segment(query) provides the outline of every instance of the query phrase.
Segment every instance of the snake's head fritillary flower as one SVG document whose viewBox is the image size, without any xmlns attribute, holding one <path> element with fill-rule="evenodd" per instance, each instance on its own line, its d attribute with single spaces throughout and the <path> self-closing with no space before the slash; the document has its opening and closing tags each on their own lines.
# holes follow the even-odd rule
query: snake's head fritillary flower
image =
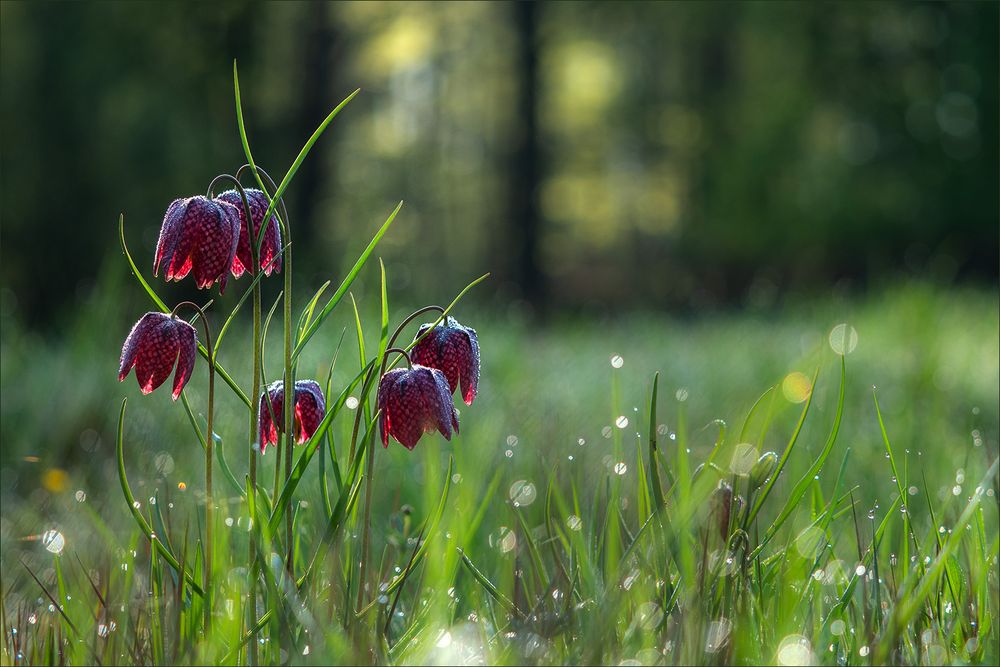
<svg viewBox="0 0 1000 667">
<path fill-rule="evenodd" d="M 409 369 L 396 369 L 386 372 L 380 381 L 377 396 L 377 406 L 380 411 L 379 420 L 383 445 L 387 448 L 390 435 L 407 448 L 412 450 L 424 432 L 439 431 L 448 441 L 459 429 L 458 414 L 453 404 L 447 378 L 440 370 L 415 364 Z"/>
<path fill-rule="evenodd" d="M 136 377 L 141 391 L 145 394 L 152 392 L 164 382 L 176 364 L 177 369 L 174 377 L 172 397 L 175 401 L 192 375 L 197 349 L 196 329 L 184 320 L 159 312 L 151 312 L 146 314 L 135 324 L 124 342 L 120 358 L 119 381 L 123 381 L 134 366 L 136 370 Z"/>
<path fill-rule="evenodd" d="M 453 394 L 461 382 L 462 398 L 466 404 L 471 405 L 476 396 L 480 374 L 480 353 L 476 330 L 461 325 L 455 318 L 448 316 L 443 324 L 439 324 L 414 346 L 409 355 L 414 363 L 438 369 L 444 373 Z M 418 339 L 431 328 L 432 323 L 424 323 L 419 330 L 414 340 Z"/>
<path fill-rule="evenodd" d="M 223 201 L 212 200 L 202 196 L 174 200 L 167 209 L 160 232 L 154 259 L 154 275 L 158 275 L 160 268 L 164 268 L 166 281 L 180 280 L 192 272 L 198 288 L 208 288 L 218 281 L 220 285 L 220 293 L 224 291 L 227 278 L 236 252 L 240 226 L 239 210 L 234 206 Z"/>
<path fill-rule="evenodd" d="M 297 443 L 302 444 L 312 437 L 325 416 L 325 398 L 320 386 L 315 380 L 299 380 L 294 383 L 294 429 Z M 264 453 L 268 445 L 277 445 L 284 412 L 284 383 L 282 379 L 271 383 L 259 398 L 258 414 L 260 451 Z M 266 396 L 270 401 L 270 410 L 265 400 Z"/>
<path fill-rule="evenodd" d="M 239 278 L 246 272 L 255 275 L 251 251 L 251 240 L 259 235 L 264 216 L 269 206 L 269 200 L 263 191 L 253 188 L 244 190 L 253 220 L 254 236 L 250 235 L 242 198 L 237 190 L 227 190 L 215 198 L 232 205 L 238 210 L 240 225 L 238 246 L 230 269 L 234 278 Z M 273 213 L 267 224 L 260 250 L 260 264 L 265 275 L 281 272 L 282 260 L 280 255 L 281 245 L 281 233 L 277 217 Z"/>
</svg>

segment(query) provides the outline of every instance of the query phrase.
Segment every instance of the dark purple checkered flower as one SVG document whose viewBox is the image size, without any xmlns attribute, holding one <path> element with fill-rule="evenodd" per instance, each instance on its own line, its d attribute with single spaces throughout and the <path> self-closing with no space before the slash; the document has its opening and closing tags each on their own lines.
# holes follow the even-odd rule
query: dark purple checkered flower
<svg viewBox="0 0 1000 667">
<path fill-rule="evenodd" d="M 152 392 L 165 381 L 176 363 L 177 369 L 174 377 L 172 397 L 175 401 L 192 375 L 197 347 L 196 329 L 185 321 L 160 312 L 151 312 L 144 315 L 133 327 L 125 341 L 120 358 L 119 381 L 123 381 L 134 366 L 136 370 L 136 377 L 141 391 L 145 394 Z"/>
<path fill-rule="evenodd" d="M 294 383 L 294 407 L 296 442 L 301 445 L 314 434 L 325 414 L 325 399 L 319 384 L 313 380 L 299 380 Z M 268 445 L 277 445 L 281 424 L 283 419 L 284 381 L 278 380 L 269 385 L 266 391 L 261 394 L 259 401 L 258 412 L 260 451 L 264 453 Z M 265 395 L 270 398 L 271 409 L 269 410 L 265 401 Z"/>
<path fill-rule="evenodd" d="M 461 325 L 455 318 L 448 316 L 443 325 L 439 325 L 411 349 L 410 356 L 414 363 L 437 369 L 443 372 L 453 394 L 461 381 L 462 397 L 466 404 L 471 405 L 476 396 L 480 372 L 480 353 L 476 330 Z M 419 329 L 415 339 L 419 338 L 431 327 L 431 323 L 424 323 Z"/>
<path fill-rule="evenodd" d="M 379 420 L 383 445 L 387 448 L 390 435 L 406 447 L 412 450 L 424 432 L 438 431 L 449 441 L 453 432 L 458 433 L 459 427 L 458 414 L 453 404 L 447 378 L 440 370 L 415 364 L 409 369 L 396 369 L 386 372 L 381 379 L 377 394 L 377 406 L 380 411 Z"/>
<path fill-rule="evenodd" d="M 240 222 L 239 239 L 236 254 L 232 262 L 231 271 L 233 277 L 238 279 L 246 272 L 254 275 L 254 268 L 252 264 L 251 243 L 245 211 L 240 193 L 235 190 L 229 190 L 218 195 L 216 199 L 231 204 L 238 210 Z M 266 276 L 281 272 L 282 260 L 280 256 L 281 244 L 281 233 L 277 217 L 273 214 L 268 222 L 260 250 L 260 264 Z M 259 234 L 262 222 L 269 205 L 268 199 L 264 192 L 258 189 L 246 189 L 245 192 L 254 224 L 254 239 Z"/>
<path fill-rule="evenodd" d="M 198 288 L 208 288 L 216 282 L 220 282 L 220 292 L 224 291 L 227 278 L 236 252 L 240 226 L 239 210 L 234 206 L 223 201 L 211 200 L 200 195 L 185 199 L 178 199 L 171 203 L 165 215 L 157 244 L 154 262 L 154 275 L 158 275 L 161 265 L 165 270 L 165 279 L 178 281 L 192 272 Z"/>
</svg>

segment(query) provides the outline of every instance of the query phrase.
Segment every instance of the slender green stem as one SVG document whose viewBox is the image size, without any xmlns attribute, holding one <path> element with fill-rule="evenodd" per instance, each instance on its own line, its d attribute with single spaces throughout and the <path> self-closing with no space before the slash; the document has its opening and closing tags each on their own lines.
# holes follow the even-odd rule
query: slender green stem
<svg viewBox="0 0 1000 667">
<path fill-rule="evenodd" d="M 214 435 L 213 429 L 215 374 L 214 351 L 209 323 L 203 309 L 189 300 L 178 304 L 170 314 L 173 318 L 181 307 L 187 306 L 197 311 L 204 326 L 209 363 L 209 380 L 206 422 L 205 472 L 206 476 L 206 530 L 204 584 L 205 634 L 210 633 L 213 602 L 212 589 L 213 549 L 213 495 L 212 486 Z"/>
</svg>

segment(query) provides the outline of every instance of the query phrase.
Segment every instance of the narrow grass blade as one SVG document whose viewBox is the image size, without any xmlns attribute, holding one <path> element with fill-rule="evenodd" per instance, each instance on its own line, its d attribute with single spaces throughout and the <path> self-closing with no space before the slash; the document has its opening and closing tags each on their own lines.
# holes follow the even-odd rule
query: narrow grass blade
<svg viewBox="0 0 1000 667">
<path fill-rule="evenodd" d="M 457 547 L 462 562 L 476 580 L 486 591 L 486 592 L 511 614 L 516 616 L 523 621 L 527 619 L 527 615 L 522 611 L 497 588 L 475 565 L 461 547 Z"/>
</svg>

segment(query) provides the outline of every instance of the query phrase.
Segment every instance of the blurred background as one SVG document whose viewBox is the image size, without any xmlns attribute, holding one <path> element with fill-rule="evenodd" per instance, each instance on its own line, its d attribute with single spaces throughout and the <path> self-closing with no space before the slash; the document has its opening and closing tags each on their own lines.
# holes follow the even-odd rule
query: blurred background
<svg viewBox="0 0 1000 667">
<path fill-rule="evenodd" d="M 883 464 L 870 387 L 879 386 L 891 433 L 923 460 L 947 497 L 957 472 L 996 456 L 998 410 L 998 5 L 994 3 L 244 3 L 0 3 L 0 7 L 0 160 L 3 495 L 53 519 L 80 502 L 107 502 L 127 522 L 115 481 L 112 438 L 121 396 L 131 397 L 128 431 L 137 485 L 161 486 L 169 475 L 198 482 L 197 456 L 187 457 L 188 423 L 164 391 L 141 398 L 133 380 L 115 383 L 115 365 L 127 328 L 150 305 L 128 272 L 117 238 L 120 212 L 133 256 L 148 278 L 161 217 L 172 199 L 204 192 L 212 176 L 243 164 L 233 104 L 232 63 L 237 58 L 248 130 L 257 161 L 279 179 L 317 123 L 357 86 L 363 89 L 318 143 L 291 185 L 287 201 L 295 240 L 296 310 L 328 278 L 336 286 L 399 199 L 406 205 L 376 253 L 385 260 L 393 322 L 425 303 L 447 303 L 471 278 L 493 273 L 462 305 L 460 319 L 479 330 L 485 356 L 482 398 L 463 412 L 463 435 L 454 450 L 468 456 L 467 480 L 503 461 L 518 476 L 544 483 L 544 467 L 559 459 L 608 464 L 608 453 L 578 443 L 602 443 L 621 416 L 636 427 L 653 372 L 660 369 L 666 416 L 685 404 L 692 431 L 721 416 L 735 429 L 759 394 L 792 371 L 826 370 L 806 451 L 821 447 L 829 427 L 837 377 L 826 335 L 841 321 L 858 331 L 843 438 L 861 463 Z M 354 323 L 346 302 L 303 358 L 300 373 L 325 378 L 340 332 Z M 353 288 L 363 315 L 378 311 L 378 271 L 373 261 Z M 222 436 L 244 442 L 246 418 L 228 394 L 219 408 Z M 245 327 L 236 327 L 224 361 L 246 385 Z M 11 541 L 44 526 L 13 515 L 6 504 L 0 535 Z M 152 283 L 168 302 L 211 298 L 190 285 Z M 395 445 L 384 460 L 419 484 L 423 469 Z M 334 381 L 347 381 L 356 371 L 356 345 L 349 330 Z M 781 449 L 797 410 L 790 402 L 786 421 L 760 449 Z M 247 283 L 244 279 L 216 300 L 217 313 L 228 312 Z M 883 470 L 861 493 L 888 495 L 894 487 Z M 201 365 L 188 391 L 197 407 L 205 395 Z M 691 435 L 699 457 L 715 439 L 711 429 Z M 264 282 L 266 309 L 281 288 L 275 279 Z M 231 449 L 231 465 L 241 479 L 246 455 Z M 276 377 L 276 346 L 268 358 L 270 377 Z"/>
<path fill-rule="evenodd" d="M 232 103 L 231 60 L 239 59 L 249 131 L 260 163 L 280 177 L 316 124 L 354 88 L 363 88 L 298 174 L 288 200 L 304 284 L 340 275 L 398 199 L 406 200 L 405 214 L 379 251 L 395 266 L 391 288 L 416 300 L 488 270 L 495 276 L 480 295 L 533 312 L 643 308 L 700 311 L 710 306 L 769 305 L 788 292 L 821 293 L 914 276 L 995 285 L 998 273 L 997 6 L 993 3 L 896 4 L 810 3 L 779 8 L 765 3 L 440 3 L 278 3 L 268 6 L 223 2 L 197 5 L 9 3 L 3 5 L 3 298 L 5 315 L 46 331 L 65 323 L 65 307 L 86 296 L 103 270 L 125 275 L 115 239 L 118 212 L 123 212 L 136 247 L 153 245 L 163 212 L 173 198 L 203 191 L 213 176 L 243 164 Z"/>
</svg>

